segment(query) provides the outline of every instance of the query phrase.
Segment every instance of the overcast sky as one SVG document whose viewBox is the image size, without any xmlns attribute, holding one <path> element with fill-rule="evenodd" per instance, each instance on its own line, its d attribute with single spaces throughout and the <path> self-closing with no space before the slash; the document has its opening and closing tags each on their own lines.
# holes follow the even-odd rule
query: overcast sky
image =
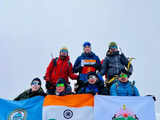
<svg viewBox="0 0 160 120">
<path fill-rule="evenodd" d="M 133 62 L 134 72 L 130 79 L 136 81 L 136 85 L 142 95 L 153 94 L 160 98 L 160 82 L 159 78 L 160 60 L 159 50 L 160 42 L 160 0 L 0 0 L 0 56 L 1 60 L 0 65 L 1 66 L 0 73 L 1 78 L 0 91 L 0 98 L 12 99 L 24 90 L 30 87 L 31 80 L 35 77 L 39 77 L 42 79 L 49 63 L 51 59 L 50 54 L 53 53 L 53 57 L 58 56 L 60 48 L 64 46 L 68 47 L 71 60 L 73 64 L 75 60 L 81 53 L 83 41 L 90 41 L 92 44 L 92 51 L 94 52 L 102 59 L 104 58 L 109 42 L 114 41 L 121 47 L 126 56 L 137 58 Z"/>
</svg>

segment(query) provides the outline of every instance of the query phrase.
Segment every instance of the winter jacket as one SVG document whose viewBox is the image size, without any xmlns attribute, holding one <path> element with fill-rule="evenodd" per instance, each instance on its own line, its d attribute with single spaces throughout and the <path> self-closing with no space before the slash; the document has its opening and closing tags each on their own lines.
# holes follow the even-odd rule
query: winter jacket
<svg viewBox="0 0 160 120">
<path fill-rule="evenodd" d="M 46 95 L 41 87 L 38 91 L 32 92 L 32 90 L 30 89 L 27 90 L 22 93 L 13 100 L 19 101 L 17 100 L 22 100 L 30 98 L 36 96 L 45 96 Z"/>
<path fill-rule="evenodd" d="M 103 58 L 101 61 L 101 66 L 103 64 L 104 60 Z M 107 73 L 105 73 L 105 80 L 107 80 Z"/>
<path fill-rule="evenodd" d="M 113 96 L 140 96 L 138 89 L 133 85 L 132 85 L 130 81 L 129 83 L 129 81 L 125 83 L 118 81 L 112 85 L 110 89 L 110 95 Z"/>
<path fill-rule="evenodd" d="M 55 86 L 57 81 L 59 78 L 64 78 L 68 84 L 69 82 L 68 77 L 70 77 L 72 79 L 77 79 L 78 77 L 78 75 L 74 74 L 72 69 L 72 65 L 69 61 L 69 56 L 64 59 L 64 60 L 59 57 L 56 62 L 56 66 L 54 63 L 54 59 L 52 60 L 51 61 L 48 67 L 47 68 L 46 75 L 45 73 L 45 78 L 46 82 L 50 82 L 51 83 Z"/>
<path fill-rule="evenodd" d="M 107 54 L 107 55 L 104 60 L 102 66 L 101 72 L 100 72 L 102 76 L 106 73 L 107 73 L 107 78 L 110 79 L 115 75 L 119 75 L 121 72 L 125 72 L 126 74 L 126 71 L 129 77 L 131 75 L 133 70 L 133 66 L 131 64 L 129 69 L 127 72 L 125 68 L 127 68 L 129 62 L 127 58 L 126 58 L 124 54 L 119 54 L 119 51 L 118 51 L 116 52 L 115 52 L 111 54 Z"/>
<path fill-rule="evenodd" d="M 78 57 L 75 62 L 74 67 L 73 69 L 75 73 L 80 73 L 80 78 L 78 79 L 85 81 L 87 78 L 86 77 L 89 72 L 94 72 L 98 70 L 99 72 L 101 68 L 101 65 L 99 57 L 94 54 L 92 51 L 91 53 L 87 54 L 86 53 L 82 53 L 81 56 Z"/>
<path fill-rule="evenodd" d="M 99 95 L 108 95 L 107 90 L 104 86 L 104 82 L 103 82 L 100 80 L 99 80 L 94 84 L 93 85 L 88 83 L 89 82 L 84 83 L 82 87 L 79 89 L 77 93 L 80 94 L 85 94 L 90 93 L 94 95 L 98 94 Z"/>
</svg>

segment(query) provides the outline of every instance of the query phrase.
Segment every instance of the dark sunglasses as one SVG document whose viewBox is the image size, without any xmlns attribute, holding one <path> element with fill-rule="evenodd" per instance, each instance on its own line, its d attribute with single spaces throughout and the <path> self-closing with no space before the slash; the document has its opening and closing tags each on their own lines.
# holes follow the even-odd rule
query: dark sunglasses
<svg viewBox="0 0 160 120">
<path fill-rule="evenodd" d="M 38 81 L 34 81 L 30 84 L 33 85 L 40 85 L 40 82 Z"/>
</svg>

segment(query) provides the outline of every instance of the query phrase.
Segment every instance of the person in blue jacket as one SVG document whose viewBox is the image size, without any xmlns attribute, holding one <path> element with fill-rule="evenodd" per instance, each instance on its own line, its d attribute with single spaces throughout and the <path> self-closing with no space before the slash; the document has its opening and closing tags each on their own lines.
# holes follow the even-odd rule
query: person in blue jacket
<svg viewBox="0 0 160 120">
<path fill-rule="evenodd" d="M 78 86 L 82 85 L 80 84 L 82 83 L 86 81 L 87 81 L 87 75 L 89 72 L 93 72 L 100 71 L 101 67 L 101 63 L 99 57 L 92 52 L 91 49 L 91 43 L 89 42 L 84 42 L 83 47 L 84 52 L 76 59 L 73 69 L 74 73 L 79 73 L 79 80 L 77 82 Z"/>
<path fill-rule="evenodd" d="M 80 94 L 86 94 L 101 95 L 108 95 L 107 90 L 104 86 L 104 81 L 100 79 L 99 79 L 98 75 L 94 72 L 90 72 L 87 77 L 88 81 L 87 79 L 87 83 L 86 81 L 78 91 L 77 93 Z"/>
<path fill-rule="evenodd" d="M 119 76 L 118 81 L 113 84 L 110 89 L 110 95 L 113 96 L 140 96 L 138 89 L 128 80 L 128 78 L 127 74 L 123 73 L 122 72 Z"/>
</svg>

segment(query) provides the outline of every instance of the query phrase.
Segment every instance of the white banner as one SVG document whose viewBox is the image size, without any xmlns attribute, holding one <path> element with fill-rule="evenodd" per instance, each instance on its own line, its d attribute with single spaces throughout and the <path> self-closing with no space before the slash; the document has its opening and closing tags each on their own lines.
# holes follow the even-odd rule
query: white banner
<svg viewBox="0 0 160 120">
<path fill-rule="evenodd" d="M 96 95 L 95 97 L 94 116 L 95 120 L 156 120 L 155 115 L 154 101 L 153 101 L 152 97 L 147 96 L 141 97 L 127 97 L 109 96 L 104 96 Z"/>
</svg>

